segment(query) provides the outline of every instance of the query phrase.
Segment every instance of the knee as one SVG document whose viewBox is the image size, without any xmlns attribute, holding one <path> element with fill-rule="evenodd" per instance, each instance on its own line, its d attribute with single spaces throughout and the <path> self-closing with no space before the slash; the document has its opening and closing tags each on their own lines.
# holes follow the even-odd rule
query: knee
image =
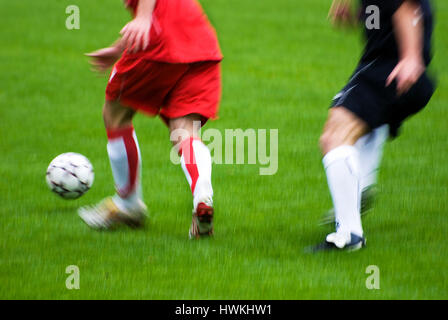
<svg viewBox="0 0 448 320">
<path fill-rule="evenodd" d="M 201 115 L 192 114 L 183 117 L 174 119 L 170 119 L 169 123 L 170 135 L 170 139 L 174 146 L 182 144 L 182 142 L 191 138 L 198 138 L 199 136 L 201 125 Z"/>
<path fill-rule="evenodd" d="M 104 122 L 106 128 L 111 129 L 115 129 L 124 127 L 128 126 L 132 124 L 132 119 L 135 112 L 131 109 L 127 108 L 123 106 L 117 102 L 106 101 L 104 105 L 102 114 Z"/>
<path fill-rule="evenodd" d="M 333 148 L 336 143 L 334 136 L 328 131 L 324 131 L 320 137 L 319 142 L 320 148 L 323 155 L 327 154 Z"/>
<path fill-rule="evenodd" d="M 330 114 L 323 133 L 320 138 L 320 146 L 323 154 L 325 155 L 330 151 L 342 145 L 354 145 L 358 139 L 368 131 L 368 125 L 362 120 L 343 107 L 338 107 L 330 110 Z"/>
</svg>

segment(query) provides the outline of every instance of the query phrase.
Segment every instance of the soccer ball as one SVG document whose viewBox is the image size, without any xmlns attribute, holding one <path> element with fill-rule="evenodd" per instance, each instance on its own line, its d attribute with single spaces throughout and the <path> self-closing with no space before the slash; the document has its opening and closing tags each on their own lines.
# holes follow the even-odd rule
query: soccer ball
<svg viewBox="0 0 448 320">
<path fill-rule="evenodd" d="M 48 167 L 46 174 L 46 181 L 50 189 L 64 199 L 74 199 L 78 198 L 88 191 L 93 184 L 94 176 L 93 167 L 89 160 L 84 156 L 77 153 L 70 152 L 61 154 L 52 160 Z"/>
</svg>

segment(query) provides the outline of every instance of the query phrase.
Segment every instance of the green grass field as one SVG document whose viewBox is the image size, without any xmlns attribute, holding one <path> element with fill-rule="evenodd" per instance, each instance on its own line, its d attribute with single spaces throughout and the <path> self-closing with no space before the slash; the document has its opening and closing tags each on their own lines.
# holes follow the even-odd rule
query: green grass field
<svg viewBox="0 0 448 320">
<path fill-rule="evenodd" d="M 188 241 L 188 230 L 191 220 L 191 194 L 181 168 L 169 162 L 170 143 L 167 130 L 160 120 L 137 116 L 135 123 L 142 152 L 144 193 L 150 212 L 149 223 L 139 232 L 124 228 L 113 232 L 96 232 L 87 228 L 75 213 L 79 206 L 94 203 L 115 192 L 105 147 L 106 139 L 101 113 L 107 79 L 93 74 L 83 54 L 112 43 L 129 17 L 119 0 L 74 0 L 16 1 L 0 0 L 2 40 L 0 62 L 0 298 L 5 299 L 448 299 L 447 249 L 448 177 L 447 107 L 448 103 L 448 2 L 438 0 L 434 69 L 439 78 L 439 89 L 427 109 L 406 123 L 401 138 L 387 145 L 380 180 L 378 201 L 373 213 L 364 220 L 364 228 L 368 241 L 368 249 L 355 253 L 304 254 L 304 248 L 321 240 L 332 228 L 317 226 L 322 213 L 331 206 L 318 145 L 318 140 L 330 100 L 346 81 L 355 66 L 361 50 L 359 32 L 333 30 L 326 19 L 330 0 L 201 0 L 218 33 L 225 58 L 223 62 L 223 96 L 219 120 L 207 124 L 206 128 L 279 129 L 279 170 L 275 176 L 259 176 L 257 165 L 215 165 L 213 171 L 216 212 L 214 240 Z M 54 156 L 67 151 L 81 152 L 92 161 L 96 172 L 94 187 L 78 201 L 64 201 L 50 192 L 45 183 L 45 170 Z M 65 7 L 77 4 L 81 11 L 81 30 L 67 30 Z M 78 265 L 80 270 L 80 290 L 68 290 L 65 285 L 67 265 Z M 369 264 L 380 267 L 380 290 L 368 290 L 365 284 Z"/>
</svg>

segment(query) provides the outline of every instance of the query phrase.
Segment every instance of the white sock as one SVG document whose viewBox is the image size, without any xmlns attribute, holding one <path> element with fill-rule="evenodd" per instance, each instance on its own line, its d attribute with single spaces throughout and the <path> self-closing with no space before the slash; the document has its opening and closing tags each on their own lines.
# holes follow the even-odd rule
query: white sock
<svg viewBox="0 0 448 320">
<path fill-rule="evenodd" d="M 361 191 L 377 183 L 378 170 L 380 165 L 384 147 L 384 145 L 389 135 L 389 126 L 386 124 L 361 137 L 354 146 L 358 149 L 360 161 L 360 185 Z"/>
<path fill-rule="evenodd" d="M 181 159 L 181 165 L 192 191 L 193 197 L 193 206 L 195 210 L 197 206 L 201 201 L 210 206 L 213 206 L 212 196 L 213 198 L 213 191 L 211 181 L 212 161 L 210 151 L 201 140 L 197 139 L 189 138 L 182 143 L 181 150 L 182 154 Z"/>
<path fill-rule="evenodd" d="M 139 202 L 142 198 L 141 177 L 141 156 L 137 138 L 133 128 L 129 127 L 124 129 L 108 130 L 108 140 L 107 149 L 117 192 L 113 200 L 120 210 L 131 210 L 139 206 Z"/>
<path fill-rule="evenodd" d="M 324 156 L 323 161 L 330 191 L 333 201 L 335 211 L 336 227 L 337 232 L 344 235 L 350 242 L 350 232 L 359 236 L 363 236 L 363 231 L 361 222 L 360 211 L 359 164 L 359 157 L 357 149 L 353 146 L 345 145 L 333 149 Z"/>
</svg>

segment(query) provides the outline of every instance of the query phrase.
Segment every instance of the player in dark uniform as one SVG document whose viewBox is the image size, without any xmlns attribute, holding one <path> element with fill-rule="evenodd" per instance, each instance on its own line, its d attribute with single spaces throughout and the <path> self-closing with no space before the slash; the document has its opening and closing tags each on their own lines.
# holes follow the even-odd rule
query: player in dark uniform
<svg viewBox="0 0 448 320">
<path fill-rule="evenodd" d="M 407 118 L 423 109 L 427 105 L 435 90 L 435 85 L 425 70 L 431 62 L 431 40 L 433 28 L 433 16 L 430 0 L 361 0 L 360 17 L 364 25 L 367 42 L 360 62 L 348 83 L 334 99 L 320 141 L 323 156 L 323 162 L 334 207 L 336 226 L 336 232 L 329 234 L 324 242 L 313 249 L 345 249 L 354 250 L 362 248 L 365 244 L 360 213 L 362 191 L 374 184 L 382 150 L 382 145 L 389 135 L 395 138 L 401 125 Z M 353 0 L 334 0 L 329 14 L 334 23 L 352 22 Z"/>
</svg>

